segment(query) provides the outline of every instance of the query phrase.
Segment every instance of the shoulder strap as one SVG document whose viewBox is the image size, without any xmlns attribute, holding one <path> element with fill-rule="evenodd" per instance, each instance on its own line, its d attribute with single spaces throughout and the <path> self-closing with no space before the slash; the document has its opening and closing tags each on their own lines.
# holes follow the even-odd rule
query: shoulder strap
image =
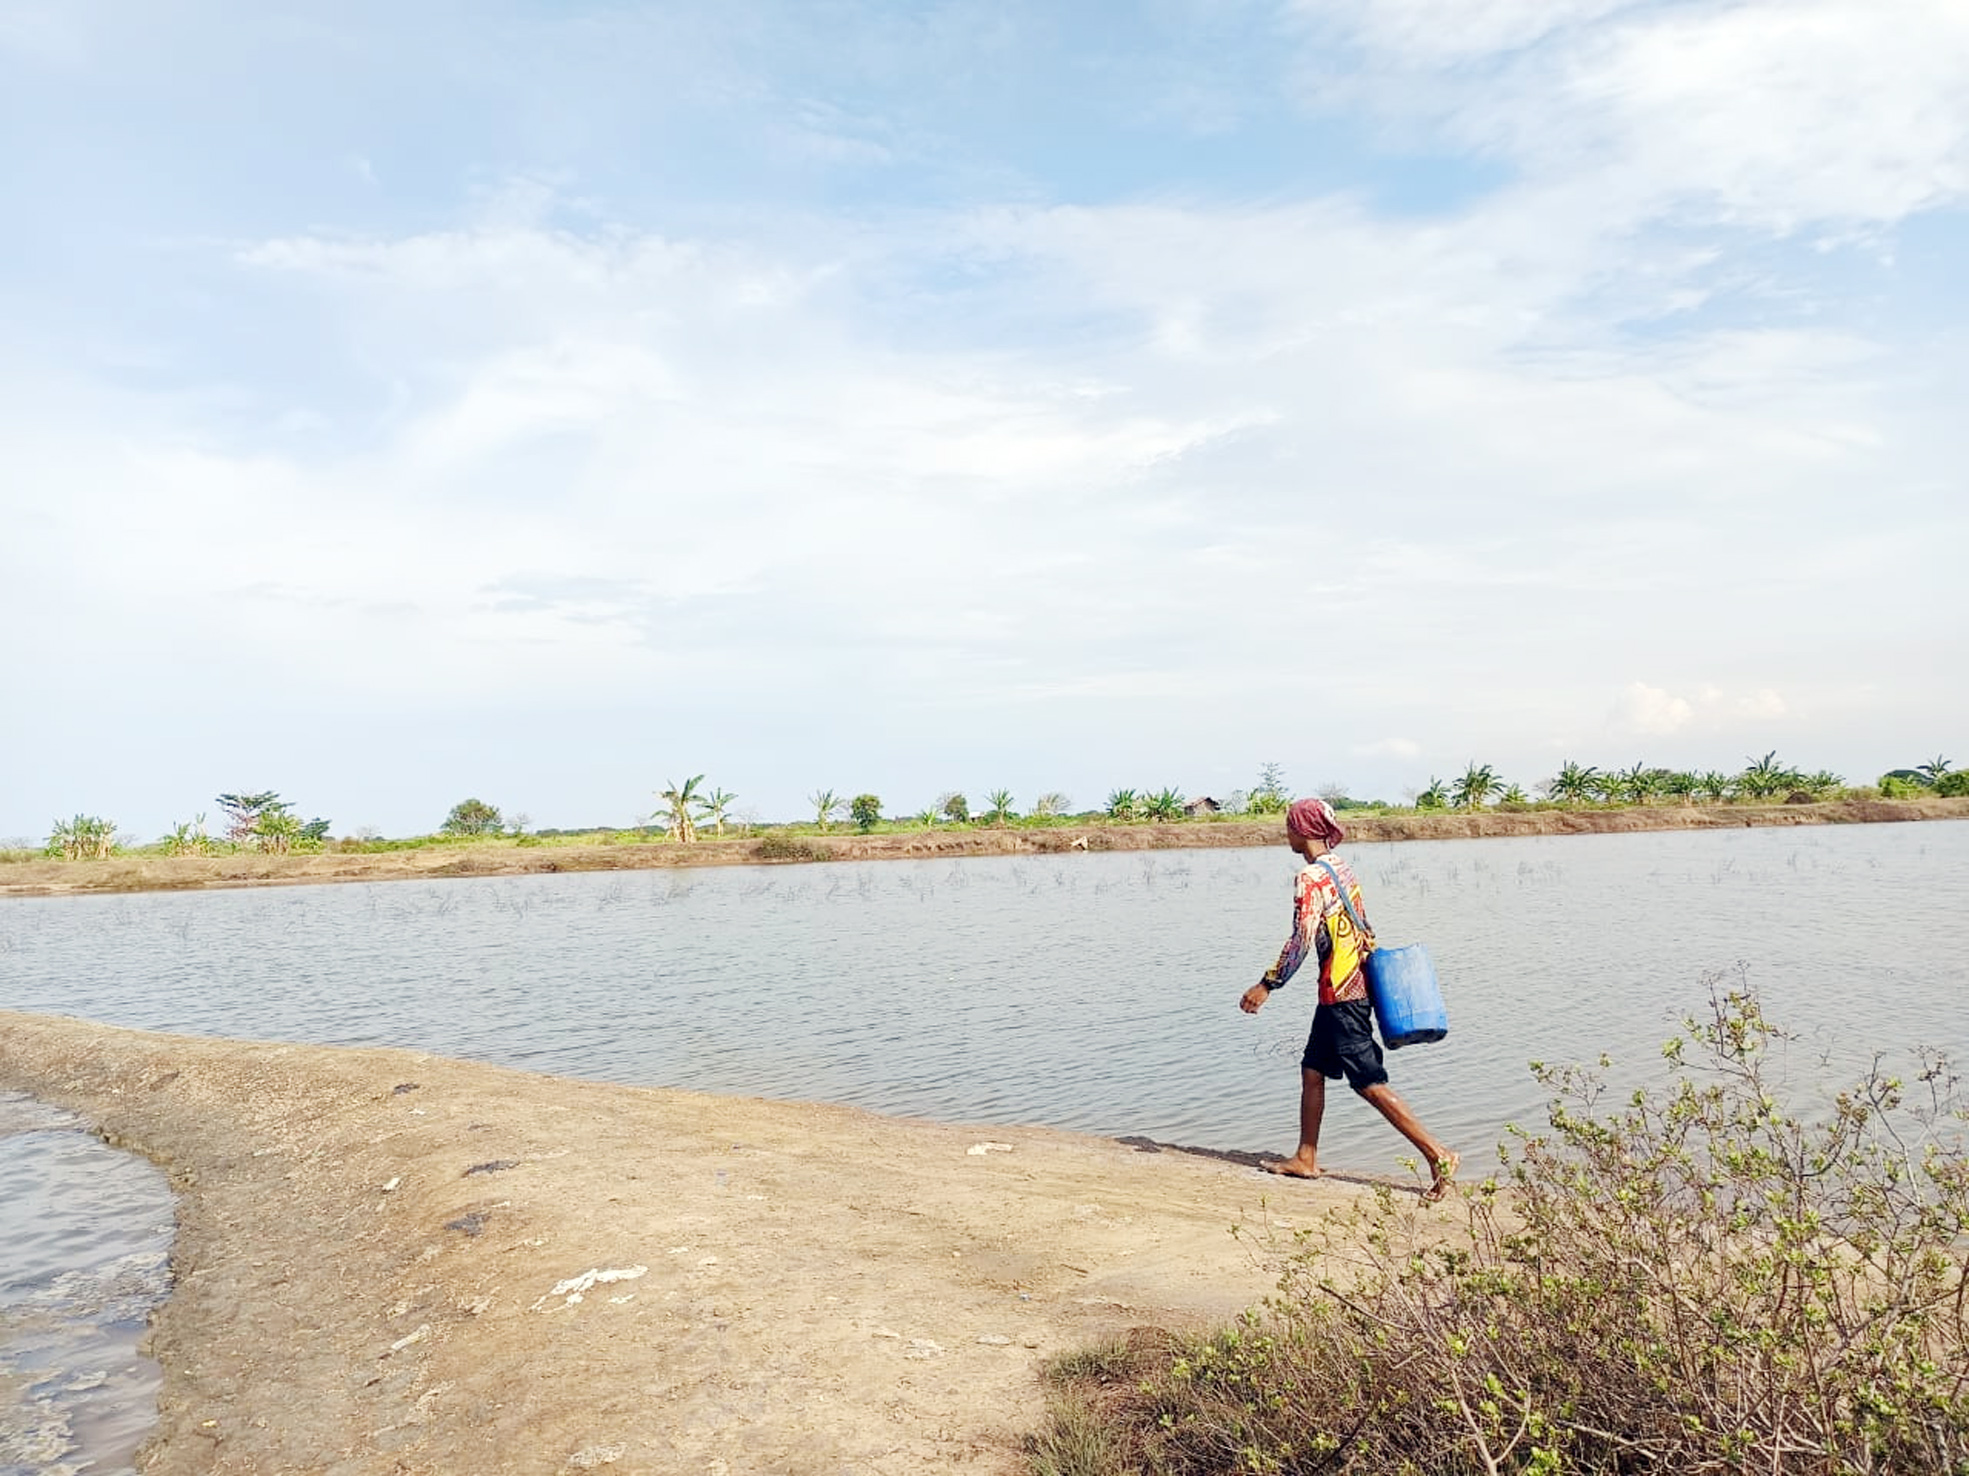
<svg viewBox="0 0 1969 1476">
<path fill-rule="evenodd" d="M 1352 901 L 1347 887 L 1337 870 L 1322 856 L 1317 863 L 1324 869 L 1332 880 L 1339 897 L 1356 930 L 1357 935 L 1366 943 L 1372 936 Z"/>
</svg>

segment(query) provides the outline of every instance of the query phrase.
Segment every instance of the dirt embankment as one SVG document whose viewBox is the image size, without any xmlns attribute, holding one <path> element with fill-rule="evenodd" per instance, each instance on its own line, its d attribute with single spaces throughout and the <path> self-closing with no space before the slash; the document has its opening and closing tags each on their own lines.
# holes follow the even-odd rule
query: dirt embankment
<svg viewBox="0 0 1969 1476">
<path fill-rule="evenodd" d="M 529 845 L 503 840 L 402 851 L 208 857 L 121 857 L 98 861 L 26 861 L 0 866 L 0 896 L 132 891 L 800 862 L 1271 845 L 1283 841 L 1283 819 L 1263 821 L 1195 821 L 1183 823 L 929 830 L 887 834 L 711 838 L 688 846 L 661 841 L 629 840 L 583 844 Z M 1853 800 L 1809 804 L 1657 806 L 1567 810 L 1444 812 L 1392 816 L 1344 815 L 1351 839 L 1360 842 L 1969 819 L 1969 799 Z"/>
<path fill-rule="evenodd" d="M 164 1372 L 159 1430 L 138 1461 L 153 1476 L 303 1472 L 342 1476 L 585 1471 L 793 1476 L 1018 1470 L 1017 1442 L 1041 1417 L 1040 1360 L 1135 1325 L 1214 1324 L 1269 1292 L 1275 1273 L 1232 1225 L 1263 1226 L 1267 1199 L 1305 1224 L 1359 1190 L 1334 1182 L 1282 1184 L 1232 1162 L 1037 1129 L 974 1129 L 877 1117 L 860 1111 L 571 1081 L 399 1051 L 282 1046 L 151 1034 L 63 1019 L 0 1013 L 0 1083 L 82 1113 L 109 1139 L 158 1161 L 181 1195 L 172 1292 L 149 1337 Z"/>
</svg>

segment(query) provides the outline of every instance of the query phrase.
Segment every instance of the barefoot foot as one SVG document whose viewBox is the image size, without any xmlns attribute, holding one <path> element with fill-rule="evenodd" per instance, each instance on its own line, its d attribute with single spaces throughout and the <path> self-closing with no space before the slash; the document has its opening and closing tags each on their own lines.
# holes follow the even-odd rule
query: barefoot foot
<svg viewBox="0 0 1969 1476">
<path fill-rule="evenodd" d="M 1303 1159 L 1296 1155 L 1286 1160 L 1262 1162 L 1259 1166 L 1263 1172 L 1281 1176 L 1304 1179 L 1312 1179 L 1322 1176 L 1323 1171 L 1314 1163 Z"/>
<path fill-rule="evenodd" d="M 1434 1166 L 1434 1176 L 1430 1185 L 1420 1196 L 1425 1204 L 1441 1202 L 1448 1194 L 1460 1163 L 1460 1155 L 1450 1151 L 1438 1159 Z"/>
</svg>

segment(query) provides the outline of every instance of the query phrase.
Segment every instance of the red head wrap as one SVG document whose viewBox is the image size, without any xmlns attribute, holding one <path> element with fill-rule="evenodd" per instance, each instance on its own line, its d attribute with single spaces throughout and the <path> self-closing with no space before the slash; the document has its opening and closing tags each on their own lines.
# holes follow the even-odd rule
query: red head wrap
<svg viewBox="0 0 1969 1476">
<path fill-rule="evenodd" d="M 1319 839 L 1328 850 L 1336 847 L 1343 841 L 1345 833 L 1329 804 L 1319 798 L 1302 798 L 1293 803 L 1287 813 L 1287 834 L 1294 839 Z"/>
</svg>

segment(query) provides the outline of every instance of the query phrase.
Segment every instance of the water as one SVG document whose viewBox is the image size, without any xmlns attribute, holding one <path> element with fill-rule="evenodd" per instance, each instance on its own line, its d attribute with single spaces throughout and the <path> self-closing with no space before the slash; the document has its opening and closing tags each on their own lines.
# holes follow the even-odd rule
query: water
<svg viewBox="0 0 1969 1476">
<path fill-rule="evenodd" d="M 154 1424 L 159 1368 L 135 1349 L 148 1317 L 166 1295 L 173 1200 L 161 1173 L 145 1161 L 101 1144 L 72 1117 L 15 1093 L 0 1091 L 0 1476 L 102 1476 L 133 1471 L 133 1457 Z"/>
<path fill-rule="evenodd" d="M 579 1077 L 861 1105 L 878 1111 L 970 1123 L 1032 1123 L 1226 1149 L 1289 1149 L 1296 1119 L 1297 1063 L 1315 994 L 1300 978 L 1250 1018 L 1235 1003 L 1285 939 L 1295 858 L 1284 847 L 566 875 L 16 901 L 0 906 L 0 1008 L 61 1013 L 156 1030 L 328 1043 L 398 1045 Z M 1383 941 L 1429 943 L 1452 1011 L 1450 1040 L 1391 1055 L 1394 1083 L 1433 1130 L 1481 1166 L 1507 1121 L 1540 1122 L 1543 1099 L 1525 1062 L 1620 1057 L 1619 1070 L 1648 1071 L 1677 1022 L 1707 999 L 1704 976 L 1742 963 L 1773 1017 L 1846 1060 L 1927 1043 L 1969 1059 L 1969 1014 L 1962 1007 L 1969 911 L 1969 822 L 1922 823 L 1348 846 Z M 1330 1103 L 1322 1157 L 1340 1168 L 1388 1171 L 1409 1151 L 1372 1113 L 1343 1094 Z"/>
</svg>

